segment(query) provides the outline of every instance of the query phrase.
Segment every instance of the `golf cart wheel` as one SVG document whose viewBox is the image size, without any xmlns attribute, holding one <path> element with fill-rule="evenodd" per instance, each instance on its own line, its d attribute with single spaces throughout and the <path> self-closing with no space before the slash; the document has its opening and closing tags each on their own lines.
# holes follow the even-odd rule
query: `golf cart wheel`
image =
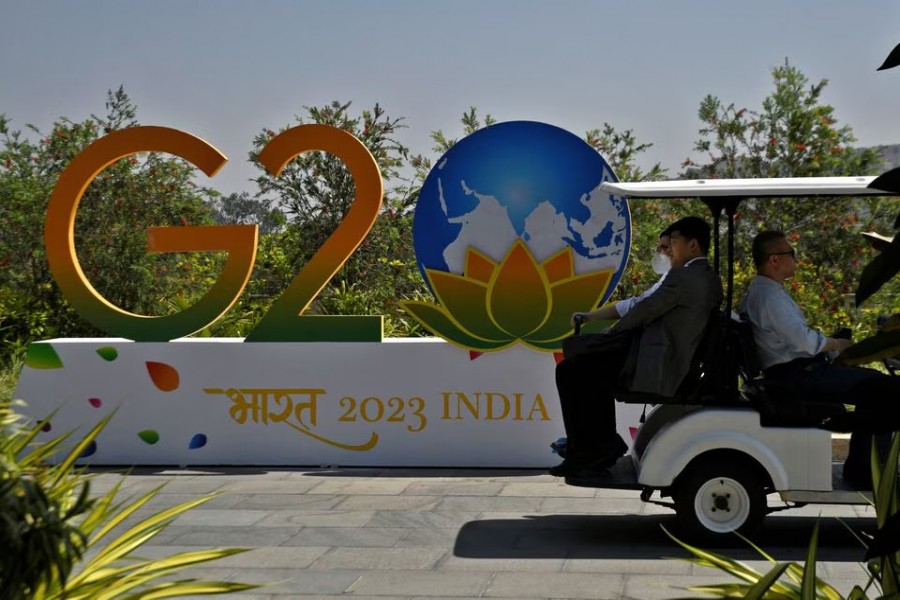
<svg viewBox="0 0 900 600">
<path fill-rule="evenodd" d="M 740 541 L 734 532 L 750 537 L 759 527 L 766 513 L 766 503 L 765 484 L 758 465 L 750 459 L 736 460 L 734 456 L 720 457 L 702 459 L 689 466 L 686 472 L 680 477 L 674 493 L 675 510 L 678 522 L 678 535 L 686 541 L 722 545 L 734 544 Z"/>
</svg>

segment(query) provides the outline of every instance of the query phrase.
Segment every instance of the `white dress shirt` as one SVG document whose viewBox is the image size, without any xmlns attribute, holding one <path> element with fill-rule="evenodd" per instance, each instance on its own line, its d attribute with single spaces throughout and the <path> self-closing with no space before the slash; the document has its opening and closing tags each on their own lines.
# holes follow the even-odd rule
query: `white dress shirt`
<svg viewBox="0 0 900 600">
<path fill-rule="evenodd" d="M 667 273 L 661 276 L 655 284 L 638 296 L 628 298 L 624 300 L 615 303 L 615 309 L 619 317 L 623 317 L 634 308 L 634 306 L 655 292 L 660 286 L 664 280 L 667 274 Z"/>
<path fill-rule="evenodd" d="M 752 281 L 740 307 L 741 315 L 746 315 L 753 327 L 754 339 L 762 368 L 764 369 L 799 358 L 808 358 L 821 353 L 827 339 L 820 331 L 813 329 L 809 326 L 801 309 L 792 298 L 783 285 L 768 277 L 757 275 Z"/>
</svg>

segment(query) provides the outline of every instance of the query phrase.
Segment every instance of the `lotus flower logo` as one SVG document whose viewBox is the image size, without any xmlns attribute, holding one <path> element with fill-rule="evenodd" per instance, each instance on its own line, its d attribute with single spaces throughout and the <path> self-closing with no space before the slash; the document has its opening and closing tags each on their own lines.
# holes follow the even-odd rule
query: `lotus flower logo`
<svg viewBox="0 0 900 600">
<path fill-rule="evenodd" d="M 513 245 L 499 264 L 471 247 L 467 249 L 463 276 L 429 269 L 425 272 L 440 305 L 415 301 L 406 302 L 402 305 L 411 315 L 426 327 L 452 343 L 463 347 L 482 351 L 499 350 L 520 342 L 537 350 L 554 351 L 560 348 L 562 339 L 571 334 L 570 316 L 573 312 L 591 310 L 605 294 L 614 272 L 610 269 L 575 276 L 572 248 L 568 247 L 539 264 L 520 238 Z"/>
</svg>

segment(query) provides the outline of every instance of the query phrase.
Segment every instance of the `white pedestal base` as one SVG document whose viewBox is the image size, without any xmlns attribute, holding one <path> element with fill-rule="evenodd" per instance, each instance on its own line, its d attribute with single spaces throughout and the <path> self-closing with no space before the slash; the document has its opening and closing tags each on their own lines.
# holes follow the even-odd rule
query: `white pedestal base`
<svg viewBox="0 0 900 600">
<path fill-rule="evenodd" d="M 115 407 L 119 411 L 99 437 L 88 462 L 97 465 L 224 465 L 498 467 L 548 467 L 560 461 L 548 445 L 564 434 L 554 379 L 554 356 L 520 347 L 471 359 L 469 353 L 438 339 L 391 339 L 381 343 L 242 343 L 241 339 L 202 338 L 163 343 L 138 343 L 115 339 L 67 339 L 46 341 L 59 360 L 44 348 L 44 356 L 23 369 L 16 395 L 28 403 L 25 413 L 40 420 L 58 408 L 46 437 L 77 428 L 83 431 Z M 624 440 L 631 442 L 630 427 L 635 427 L 642 407 L 618 404 L 619 428 Z"/>
</svg>

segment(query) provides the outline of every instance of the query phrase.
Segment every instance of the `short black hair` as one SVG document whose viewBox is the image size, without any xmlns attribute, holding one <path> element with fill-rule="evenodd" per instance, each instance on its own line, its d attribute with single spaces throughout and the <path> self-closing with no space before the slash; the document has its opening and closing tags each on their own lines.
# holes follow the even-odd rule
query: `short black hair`
<svg viewBox="0 0 900 600">
<path fill-rule="evenodd" d="M 668 236 L 677 231 L 683 238 L 696 240 L 702 252 L 706 254 L 709 250 L 711 235 L 711 229 L 708 223 L 702 218 L 695 216 L 688 216 L 677 221 L 668 227 L 664 232 L 668 232 Z"/>
<path fill-rule="evenodd" d="M 670 236 L 672 231 L 672 225 L 670 225 L 661 231 L 658 237 L 661 238 Z"/>
<path fill-rule="evenodd" d="M 772 242 L 786 238 L 785 234 L 781 231 L 775 230 L 768 230 L 761 232 L 754 237 L 751 250 L 752 258 L 755 266 L 758 272 L 764 266 L 769 256 L 772 249 Z"/>
</svg>

